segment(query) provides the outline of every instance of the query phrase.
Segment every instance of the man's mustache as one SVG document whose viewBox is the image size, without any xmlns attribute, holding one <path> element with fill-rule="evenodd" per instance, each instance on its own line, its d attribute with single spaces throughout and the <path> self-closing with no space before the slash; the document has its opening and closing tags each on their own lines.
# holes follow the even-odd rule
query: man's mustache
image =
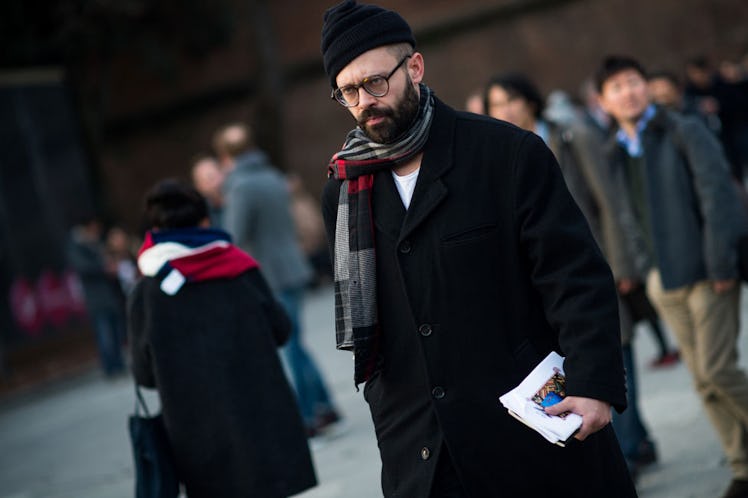
<svg viewBox="0 0 748 498">
<path fill-rule="evenodd" d="M 358 124 L 362 126 L 365 125 L 367 120 L 371 118 L 378 117 L 393 117 L 393 112 L 389 109 L 368 108 L 362 112 L 358 119 Z"/>
</svg>

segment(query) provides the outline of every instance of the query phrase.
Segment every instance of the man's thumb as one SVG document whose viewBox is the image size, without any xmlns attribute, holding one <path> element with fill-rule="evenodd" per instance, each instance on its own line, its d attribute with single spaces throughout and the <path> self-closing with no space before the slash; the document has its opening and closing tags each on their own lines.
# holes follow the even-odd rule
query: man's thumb
<svg viewBox="0 0 748 498">
<path fill-rule="evenodd" d="M 560 402 L 551 406 L 545 408 L 545 412 L 550 415 L 558 415 L 567 411 L 571 411 L 571 406 L 572 402 L 568 399 L 565 399 Z"/>
</svg>

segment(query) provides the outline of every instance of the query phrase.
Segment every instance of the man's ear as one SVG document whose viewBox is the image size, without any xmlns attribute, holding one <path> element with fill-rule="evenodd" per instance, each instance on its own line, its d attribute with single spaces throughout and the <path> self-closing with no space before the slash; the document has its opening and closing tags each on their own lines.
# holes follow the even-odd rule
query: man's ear
<svg viewBox="0 0 748 498">
<path fill-rule="evenodd" d="M 422 54 L 419 52 L 414 52 L 412 56 L 408 59 L 407 66 L 408 72 L 411 79 L 414 83 L 418 84 L 423 80 L 425 69 L 424 60 Z"/>
</svg>

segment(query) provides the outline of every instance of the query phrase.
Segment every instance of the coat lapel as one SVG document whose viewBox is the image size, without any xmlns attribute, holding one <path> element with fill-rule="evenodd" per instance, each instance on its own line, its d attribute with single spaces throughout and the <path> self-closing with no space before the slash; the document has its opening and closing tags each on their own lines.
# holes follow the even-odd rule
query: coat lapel
<svg viewBox="0 0 748 498">
<path fill-rule="evenodd" d="M 434 116 L 428 140 L 425 147 L 418 179 L 410 206 L 406 213 L 398 239 L 399 242 L 408 237 L 429 215 L 441 202 L 447 196 L 447 188 L 441 178 L 452 166 L 454 161 L 453 148 L 454 125 L 455 125 L 456 114 L 436 99 Z"/>
<path fill-rule="evenodd" d="M 386 234 L 394 241 L 398 239 L 406 212 L 394 182 L 391 171 L 389 170 L 377 173 L 375 177 L 373 191 L 373 212 L 374 222 L 377 229 Z"/>
</svg>

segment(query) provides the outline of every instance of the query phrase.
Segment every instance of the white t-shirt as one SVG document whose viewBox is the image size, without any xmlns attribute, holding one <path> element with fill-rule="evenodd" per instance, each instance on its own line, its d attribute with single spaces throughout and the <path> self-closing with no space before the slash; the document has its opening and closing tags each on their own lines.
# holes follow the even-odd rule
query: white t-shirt
<svg viewBox="0 0 748 498">
<path fill-rule="evenodd" d="M 420 169 L 420 168 L 406 175 L 402 176 L 397 175 L 393 170 L 392 174 L 398 191 L 406 210 L 408 209 L 411 201 L 417 180 Z"/>
</svg>

